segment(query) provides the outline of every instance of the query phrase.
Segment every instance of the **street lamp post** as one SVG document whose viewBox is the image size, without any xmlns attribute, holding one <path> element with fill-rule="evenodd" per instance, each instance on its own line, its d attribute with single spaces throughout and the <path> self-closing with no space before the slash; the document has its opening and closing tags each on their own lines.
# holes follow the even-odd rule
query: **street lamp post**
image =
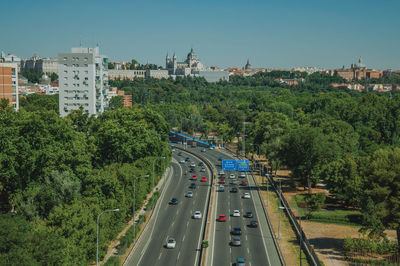
<svg viewBox="0 0 400 266">
<path fill-rule="evenodd" d="M 162 157 L 156 157 L 153 162 L 152 173 L 152 189 L 154 189 L 154 185 L 155 171 L 155 162 L 159 159 L 163 159 L 167 158 L 164 156 L 160 156 Z M 153 208 L 153 196 L 151 199 L 151 208 Z"/>
<path fill-rule="evenodd" d="M 286 208 L 283 206 L 281 206 L 281 180 L 280 181 L 279 196 L 279 216 L 278 231 L 278 240 L 280 243 L 280 226 L 281 210 L 284 209 Z"/>
<path fill-rule="evenodd" d="M 135 241 L 135 209 L 136 193 L 136 178 L 135 176 L 134 178 L 134 183 L 133 187 L 134 185 L 133 194 L 133 204 L 132 208 L 133 220 L 133 244 Z M 136 177 L 139 179 L 140 178 L 146 177 L 149 177 L 149 175 L 145 175 L 143 176 Z"/>
<path fill-rule="evenodd" d="M 117 212 L 120 210 L 118 209 L 111 209 L 109 210 L 105 210 L 100 213 L 97 218 L 97 236 L 96 253 L 96 266 L 98 266 L 98 260 L 99 246 L 98 248 L 99 244 L 99 223 L 100 217 L 103 213 L 110 212 Z"/>
</svg>

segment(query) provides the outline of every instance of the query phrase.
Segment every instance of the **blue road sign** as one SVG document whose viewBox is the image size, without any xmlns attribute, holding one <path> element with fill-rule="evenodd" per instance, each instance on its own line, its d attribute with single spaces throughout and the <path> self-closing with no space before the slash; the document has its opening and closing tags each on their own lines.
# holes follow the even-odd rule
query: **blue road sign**
<svg viewBox="0 0 400 266">
<path fill-rule="evenodd" d="M 237 167 L 237 165 L 236 160 L 222 160 L 222 170 L 227 171 L 235 171 Z"/>
<path fill-rule="evenodd" d="M 240 171 L 249 171 L 249 160 L 238 160 L 237 163 L 237 170 Z"/>
</svg>

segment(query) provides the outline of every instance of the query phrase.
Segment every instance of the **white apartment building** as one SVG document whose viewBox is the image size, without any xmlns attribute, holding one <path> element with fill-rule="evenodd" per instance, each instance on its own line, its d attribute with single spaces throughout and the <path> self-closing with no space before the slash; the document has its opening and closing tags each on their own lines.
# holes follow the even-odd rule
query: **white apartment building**
<svg viewBox="0 0 400 266">
<path fill-rule="evenodd" d="M 69 114 L 71 110 L 82 108 L 91 115 L 97 115 L 104 112 L 108 107 L 107 93 L 108 89 L 108 72 L 107 57 L 99 54 L 99 46 L 92 48 L 82 47 L 71 48 L 71 53 L 60 53 L 58 57 L 59 66 L 58 70 L 59 76 L 59 105 L 60 115 L 63 117 Z"/>
</svg>

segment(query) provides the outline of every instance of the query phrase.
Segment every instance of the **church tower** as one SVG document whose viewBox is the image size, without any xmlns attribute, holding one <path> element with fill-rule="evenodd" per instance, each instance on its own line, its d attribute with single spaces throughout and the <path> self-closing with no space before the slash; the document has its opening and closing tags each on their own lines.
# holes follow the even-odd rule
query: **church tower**
<svg viewBox="0 0 400 266">
<path fill-rule="evenodd" d="M 250 63 L 248 58 L 246 65 L 245 66 L 245 70 L 248 70 L 252 68 L 252 67 Z"/>
</svg>

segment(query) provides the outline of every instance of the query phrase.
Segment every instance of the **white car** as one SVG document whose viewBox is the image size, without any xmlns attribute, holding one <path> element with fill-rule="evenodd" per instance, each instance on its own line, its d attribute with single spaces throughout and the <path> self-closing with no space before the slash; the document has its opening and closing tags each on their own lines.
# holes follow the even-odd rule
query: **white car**
<svg viewBox="0 0 400 266">
<path fill-rule="evenodd" d="M 175 152 L 175 148 L 172 148 L 172 152 Z"/>
<path fill-rule="evenodd" d="M 202 172 L 206 172 L 206 168 L 204 167 L 202 167 L 200 171 Z"/>
<path fill-rule="evenodd" d="M 234 210 L 233 213 L 233 217 L 240 217 L 241 215 L 240 216 L 240 211 L 238 210 Z"/>
<path fill-rule="evenodd" d="M 180 159 L 179 163 L 184 164 L 185 162 L 186 161 L 182 158 L 183 159 Z"/>
<path fill-rule="evenodd" d="M 210 146 L 209 149 L 212 150 L 215 148 L 212 146 Z"/>
<path fill-rule="evenodd" d="M 201 219 L 202 216 L 200 211 L 195 211 L 193 217 L 195 219 Z"/>
<path fill-rule="evenodd" d="M 188 191 L 186 195 L 186 197 L 191 198 L 193 197 L 193 192 L 192 191 Z"/>
<path fill-rule="evenodd" d="M 234 174 L 230 174 L 229 178 L 230 177 L 232 179 L 236 178 L 235 177 L 235 175 Z"/>
<path fill-rule="evenodd" d="M 241 172 L 240 174 L 240 178 L 245 178 L 246 177 L 246 173 L 245 172 Z"/>
<path fill-rule="evenodd" d="M 172 249 L 176 247 L 176 240 L 174 238 L 170 237 L 167 241 L 167 245 L 166 246 L 167 248 L 171 248 Z"/>
<path fill-rule="evenodd" d="M 224 175 L 225 174 L 223 170 L 222 169 L 219 173 L 219 175 Z"/>
<path fill-rule="evenodd" d="M 192 166 L 192 168 L 196 167 L 195 161 L 194 163 L 193 161 L 190 165 L 191 168 Z"/>
<path fill-rule="evenodd" d="M 250 193 L 244 193 L 243 196 L 244 199 L 250 199 L 251 198 Z"/>
</svg>

